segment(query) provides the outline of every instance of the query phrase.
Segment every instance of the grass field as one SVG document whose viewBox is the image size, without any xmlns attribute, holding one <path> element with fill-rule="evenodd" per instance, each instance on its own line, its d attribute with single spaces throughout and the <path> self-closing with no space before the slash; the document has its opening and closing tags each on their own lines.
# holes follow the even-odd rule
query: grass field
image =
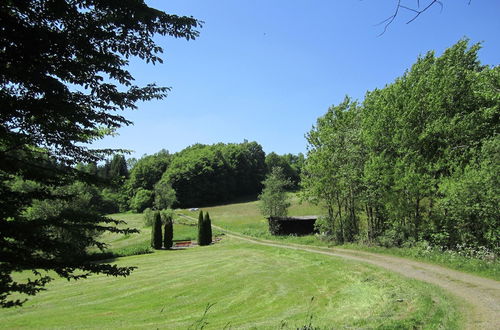
<svg viewBox="0 0 500 330">
<path fill-rule="evenodd" d="M 285 250 L 250 244 L 226 238 L 219 243 L 208 247 L 198 247 L 174 251 L 156 251 L 150 254 L 119 258 L 117 264 L 138 266 L 131 276 L 124 278 L 94 276 L 87 280 L 75 282 L 57 279 L 49 285 L 48 290 L 31 299 L 23 308 L 0 310 L 1 328 L 147 328 L 188 329 L 205 327 L 210 329 L 235 328 L 298 328 L 309 324 L 323 328 L 429 328 L 458 328 L 460 320 L 454 301 L 434 286 L 406 279 L 370 266 L 300 251 Z M 132 238 L 116 241 L 122 244 Z M 204 317 L 207 306 L 211 306 Z"/>
<path fill-rule="evenodd" d="M 257 201 L 244 202 L 212 207 L 203 208 L 203 211 L 207 211 L 211 214 L 212 223 L 228 230 L 255 237 L 292 243 L 320 246 L 332 246 L 331 242 L 323 240 L 314 235 L 300 236 L 272 236 L 268 230 L 267 220 L 260 213 Z M 498 260 L 493 262 L 472 258 L 462 256 L 455 253 L 443 253 L 437 250 L 429 251 L 422 251 L 416 248 L 386 248 L 378 246 L 371 246 L 356 244 L 345 244 L 338 247 L 399 256 L 441 265 L 446 267 L 497 280 L 500 280 L 500 263 Z M 295 195 L 291 195 L 292 204 L 289 210 L 289 215 L 321 215 L 325 212 L 319 207 L 308 203 L 299 203 L 298 199 Z M 180 213 L 193 217 L 197 217 L 197 213 L 186 210 L 179 210 Z"/>
</svg>

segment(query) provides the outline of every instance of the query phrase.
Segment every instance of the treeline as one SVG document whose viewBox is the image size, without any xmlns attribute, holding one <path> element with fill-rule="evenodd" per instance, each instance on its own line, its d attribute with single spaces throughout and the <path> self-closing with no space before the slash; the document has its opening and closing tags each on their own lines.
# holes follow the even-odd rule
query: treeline
<svg viewBox="0 0 500 330">
<path fill-rule="evenodd" d="M 210 145 L 196 144 L 174 154 L 164 150 L 152 155 L 147 155 L 138 160 L 132 158 L 127 160 L 123 155 L 115 155 L 103 164 L 79 164 L 77 168 L 91 174 L 98 176 L 109 183 L 94 199 L 100 210 L 105 213 L 130 211 L 141 212 L 147 208 L 160 210 L 172 207 L 193 207 L 228 202 L 240 197 L 255 197 L 262 191 L 262 183 L 268 173 L 275 167 L 280 167 L 290 181 L 288 189 L 293 190 L 299 187 L 301 170 L 305 160 L 303 154 L 295 155 L 290 154 L 280 155 L 273 153 L 266 155 L 259 143 L 246 141 L 238 144 L 234 143 L 226 144 L 221 143 Z"/>
<path fill-rule="evenodd" d="M 348 97 L 339 105 L 331 107 L 307 136 L 310 151 L 307 158 L 302 182 L 307 198 L 327 206 L 328 214 L 322 225 L 322 230 L 340 242 L 359 240 L 377 241 L 385 245 L 396 245 L 423 240 L 451 249 L 458 245 L 483 246 L 499 251 L 500 239 L 500 140 L 499 135 L 500 93 L 500 68 L 481 65 L 477 55 L 480 45 L 469 46 L 467 40 L 461 40 L 438 57 L 432 52 L 418 58 L 417 62 L 401 77 L 383 88 L 368 92 L 362 102 L 353 101 Z"/>
</svg>

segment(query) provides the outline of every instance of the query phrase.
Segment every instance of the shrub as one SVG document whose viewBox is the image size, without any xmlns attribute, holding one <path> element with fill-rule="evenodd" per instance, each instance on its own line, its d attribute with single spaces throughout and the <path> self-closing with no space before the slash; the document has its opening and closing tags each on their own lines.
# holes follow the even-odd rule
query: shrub
<svg viewBox="0 0 500 330">
<path fill-rule="evenodd" d="M 211 220 L 208 212 L 207 212 L 204 217 L 204 221 L 205 239 L 205 243 L 207 243 L 203 245 L 208 245 L 212 243 L 212 235 Z"/>
<path fill-rule="evenodd" d="M 153 222 L 154 212 L 151 208 L 146 208 L 143 212 L 144 221 L 144 225 L 147 227 L 152 226 Z"/>
<path fill-rule="evenodd" d="M 204 211 L 200 210 L 198 220 L 198 245 L 202 246 L 202 244 L 203 246 L 205 241 L 204 238 L 204 221 L 203 212 Z"/>
<path fill-rule="evenodd" d="M 165 220 L 164 231 L 164 237 L 163 242 L 164 248 L 169 249 L 173 246 L 173 223 L 172 218 L 168 218 Z"/>
<path fill-rule="evenodd" d="M 137 212 L 141 212 L 148 207 L 152 206 L 153 196 L 153 192 L 145 189 L 140 188 L 136 193 L 130 201 L 130 208 L 135 211 Z"/>
<path fill-rule="evenodd" d="M 151 233 L 151 246 L 155 249 L 161 249 L 162 247 L 162 226 L 160 213 L 159 211 L 155 211 L 153 217 L 153 225 Z"/>
<path fill-rule="evenodd" d="M 167 219 L 171 219 L 173 222 L 175 214 L 174 210 L 170 209 L 165 209 L 160 211 L 162 222 L 162 224 L 165 224 Z"/>
<path fill-rule="evenodd" d="M 201 246 L 209 245 L 212 241 L 211 221 L 209 216 L 207 212 L 204 218 L 202 210 L 200 212 L 198 220 L 198 244 Z"/>
</svg>

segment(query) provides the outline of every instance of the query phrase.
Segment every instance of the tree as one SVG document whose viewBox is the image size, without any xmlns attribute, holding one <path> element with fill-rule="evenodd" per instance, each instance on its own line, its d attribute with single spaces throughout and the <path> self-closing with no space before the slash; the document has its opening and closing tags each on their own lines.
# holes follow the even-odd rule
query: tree
<svg viewBox="0 0 500 330">
<path fill-rule="evenodd" d="M 269 217 L 283 216 L 287 216 L 287 210 L 290 205 L 290 203 L 286 194 L 286 187 L 290 185 L 290 181 L 284 177 L 282 169 L 279 167 L 275 167 L 263 182 L 264 188 L 262 192 L 259 196 L 260 204 L 259 206 L 262 214 Z"/>
<path fill-rule="evenodd" d="M 309 151 L 302 179 L 305 197 L 326 207 L 328 215 L 323 232 L 331 234 L 340 242 L 362 237 L 381 242 L 385 245 L 399 245 L 423 239 L 451 249 L 457 245 L 484 246 L 493 250 L 498 249 L 498 232 L 499 228 L 497 191 L 498 161 L 498 128 L 500 108 L 500 67 L 481 66 L 477 56 L 479 44 L 469 46 L 467 40 L 461 40 L 437 58 L 432 51 L 418 58 L 414 65 L 400 77 L 383 88 L 367 93 L 361 106 L 348 98 L 337 106 L 331 107 L 307 136 Z M 366 212 L 366 226 L 359 226 L 362 211 Z"/>
<path fill-rule="evenodd" d="M 164 180 L 161 180 L 155 184 L 154 189 L 154 200 L 153 205 L 154 203 L 155 208 L 161 210 L 170 208 L 177 200 L 175 191 L 169 183 Z"/>
<path fill-rule="evenodd" d="M 205 236 L 206 236 L 205 224 L 204 219 L 203 212 L 204 211 L 200 210 L 198 220 L 198 235 L 197 237 L 198 245 L 201 246 L 205 245 L 206 240 Z"/>
<path fill-rule="evenodd" d="M 204 218 L 203 223 L 204 221 L 205 236 L 204 234 L 205 240 L 205 244 L 203 245 L 210 245 L 212 242 L 212 233 L 211 220 L 208 212 L 206 212 Z"/>
<path fill-rule="evenodd" d="M 145 189 L 140 188 L 134 196 L 130 201 L 130 208 L 136 212 L 139 213 L 143 212 L 145 209 L 151 206 L 153 199 L 153 192 Z"/>
<path fill-rule="evenodd" d="M 167 214 L 161 213 L 164 218 L 164 233 L 163 244 L 165 249 L 170 249 L 173 245 L 173 220 L 171 214 Z"/>
<path fill-rule="evenodd" d="M 265 160 L 268 173 L 270 173 L 274 167 L 281 167 L 285 177 L 289 178 L 292 184 L 287 188 L 294 190 L 299 188 L 300 180 L 300 176 L 305 159 L 302 153 L 295 155 L 292 154 L 278 155 L 273 152 L 267 154 Z"/>
<path fill-rule="evenodd" d="M 240 144 L 225 144 L 221 143 L 212 145 L 195 144 L 174 155 L 171 163 L 163 176 L 162 181 L 170 183 L 175 191 L 179 207 L 190 207 L 225 202 L 236 197 L 256 195 L 261 190 L 261 182 L 264 178 L 265 170 L 265 155 L 260 145 L 255 142 L 245 142 Z"/>
<path fill-rule="evenodd" d="M 37 294 L 51 278 L 41 271 L 52 271 L 66 279 L 80 279 L 95 273 L 127 276 L 133 268 L 115 266 L 108 263 L 91 263 L 82 258 L 82 251 L 75 247 L 74 240 L 65 240 L 54 234 L 60 230 L 74 233 L 111 231 L 125 233 L 132 231 L 114 227 L 119 222 L 84 209 L 64 209 L 54 216 L 27 220 L 25 210 L 38 200 L 65 198 L 56 188 L 80 180 L 84 182 L 98 182 L 94 176 L 74 169 L 76 163 L 95 163 L 103 160 L 110 150 L 90 150 L 88 144 L 131 122 L 116 112 L 126 109 L 136 109 L 136 102 L 164 98 L 169 89 L 151 84 L 142 87 L 133 85 L 133 77 L 127 69 L 128 58 L 135 57 L 154 64 L 161 61 L 159 54 L 163 51 L 152 38 L 156 35 L 168 35 L 178 38 L 193 39 L 198 36 L 199 21 L 193 18 L 170 15 L 147 6 L 140 0 L 119 1 L 85 0 L 29 0 L 23 1 L 8 0 L 0 2 L 0 113 L 0 250 L 2 255 L 0 269 L 0 306 L 7 307 L 23 304 L 21 299 L 9 300 L 9 294 L 16 292 L 31 295 Z M 32 269 L 35 277 L 27 281 L 12 279 L 11 272 Z M 103 249 L 104 245 L 92 237 L 83 236 L 88 245 Z M 30 189 L 20 189 L 15 184 L 18 180 L 34 183 Z"/>
<path fill-rule="evenodd" d="M 167 150 L 163 150 L 153 155 L 145 156 L 135 162 L 134 166 L 131 168 L 129 178 L 126 183 L 126 187 L 129 191 L 129 195 L 132 196 L 140 189 L 153 190 L 156 183 L 161 179 L 163 174 L 170 164 L 172 156 Z"/>
<path fill-rule="evenodd" d="M 151 234 L 151 246 L 155 249 L 161 249 L 162 247 L 162 222 L 161 218 L 160 213 L 159 211 L 155 211 L 153 214 L 153 224 Z"/>
<path fill-rule="evenodd" d="M 126 160 L 124 156 L 120 154 L 115 154 L 112 159 L 110 163 L 110 167 L 109 174 L 110 177 L 115 180 L 119 182 L 117 183 L 123 184 L 124 180 L 128 178 L 129 174 Z"/>
<path fill-rule="evenodd" d="M 361 142 L 361 132 L 360 127 L 361 111 L 356 102 L 347 97 L 339 106 L 331 106 L 327 113 L 318 119 L 317 124 L 307 136 L 310 148 L 304 172 L 303 183 L 305 196 L 309 198 L 312 202 L 321 203 L 326 206 L 328 213 L 326 227 L 322 230 L 334 235 L 339 242 L 352 241 L 358 233 L 359 225 L 359 216 L 357 212 L 362 185 L 362 174 L 364 163 L 364 148 Z"/>
</svg>

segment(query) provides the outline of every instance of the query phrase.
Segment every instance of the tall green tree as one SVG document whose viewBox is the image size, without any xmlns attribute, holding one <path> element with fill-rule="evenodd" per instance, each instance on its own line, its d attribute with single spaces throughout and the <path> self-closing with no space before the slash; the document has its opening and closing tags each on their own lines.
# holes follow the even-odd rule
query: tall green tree
<svg viewBox="0 0 500 330">
<path fill-rule="evenodd" d="M 162 247 L 162 237 L 163 239 L 162 230 L 162 221 L 161 216 L 159 211 L 154 211 L 153 216 L 153 222 L 151 234 L 151 246 L 155 249 L 161 249 Z"/>
<path fill-rule="evenodd" d="M 170 208 L 177 202 L 176 193 L 170 184 L 163 179 L 155 184 L 154 189 L 154 200 L 153 204 L 155 208 L 161 210 Z"/>
<path fill-rule="evenodd" d="M 398 245 L 423 239 L 450 248 L 465 244 L 498 249 L 498 219 L 495 215 L 496 191 L 494 187 L 499 169 L 493 166 L 498 147 L 497 141 L 500 119 L 500 68 L 481 65 L 478 59 L 479 44 L 469 46 L 468 40 L 461 40 L 438 57 L 432 51 L 418 58 L 415 64 L 399 78 L 382 88 L 367 93 L 361 106 L 347 99 L 337 106 L 331 107 L 307 136 L 310 150 L 303 173 L 302 184 L 309 200 L 324 204 L 329 214 L 323 231 L 334 235 L 338 241 L 353 240 L 359 234 L 371 240 L 383 241 L 389 245 Z M 366 226 L 359 226 L 362 211 L 366 213 Z M 360 228 L 366 228 L 366 232 L 360 232 Z"/>
<path fill-rule="evenodd" d="M 291 183 L 289 179 L 284 177 L 283 170 L 279 167 L 275 167 L 263 182 L 264 188 L 262 192 L 259 196 L 260 205 L 259 206 L 262 214 L 267 217 L 286 216 L 288 208 L 290 204 L 286 193 L 286 189 Z"/>
<path fill-rule="evenodd" d="M 213 238 L 211 222 L 210 216 L 208 212 L 206 212 L 203 219 L 204 225 L 205 234 L 204 236 L 205 240 L 204 245 L 210 245 L 212 242 Z"/>
<path fill-rule="evenodd" d="M 164 232 L 163 245 L 165 249 L 169 249 L 172 248 L 173 244 L 173 222 L 172 215 L 168 213 L 162 213 L 162 217 L 164 217 L 163 221 L 164 223 Z"/>
<path fill-rule="evenodd" d="M 311 201 L 324 203 L 328 211 L 327 221 L 325 231 L 335 235 L 339 241 L 352 241 L 359 232 L 359 214 L 358 209 L 361 203 L 361 193 L 363 189 L 362 176 L 365 158 L 360 129 L 361 111 L 356 102 L 347 97 L 340 105 L 331 107 L 325 115 L 317 120 L 317 124 L 307 136 L 310 148 L 304 171 L 303 185 L 305 189 L 305 194 Z"/>
<path fill-rule="evenodd" d="M 197 26 L 201 23 L 194 18 L 171 15 L 149 7 L 141 0 L 119 2 L 96 0 L 30 0 L 22 1 L 9 0 L 0 2 L 0 112 L 0 250 L 2 255 L 0 269 L 0 306 L 7 307 L 22 304 L 22 300 L 8 298 L 14 292 L 31 295 L 36 294 L 51 278 L 42 271 L 51 271 L 67 279 L 84 278 L 94 273 L 113 275 L 128 275 L 132 267 L 120 267 L 106 263 L 91 263 L 82 258 L 78 236 L 73 240 L 65 240 L 54 234 L 60 230 L 70 231 L 76 235 L 88 231 L 101 232 L 105 231 L 130 232 L 115 227 L 116 221 L 84 209 L 64 209 L 52 217 L 27 219 L 24 212 L 36 201 L 66 197 L 57 192 L 57 188 L 79 180 L 86 182 L 97 181 L 91 175 L 76 170 L 73 166 L 79 163 L 97 163 L 109 154 L 110 150 L 97 151 L 89 149 L 88 144 L 131 122 L 117 112 L 136 108 L 136 102 L 163 98 L 169 89 L 151 84 L 142 87 L 133 85 L 134 78 L 127 69 L 129 58 L 136 57 L 149 63 L 161 62 L 159 55 L 162 50 L 153 39 L 155 35 L 167 35 L 179 38 L 192 39 L 198 36 Z M 28 281 L 12 278 L 12 272 L 32 269 L 35 275 Z M 29 190 L 19 189 L 15 182 L 19 180 L 36 183 Z M 88 246 L 105 247 L 98 240 L 82 235 Z"/>
<path fill-rule="evenodd" d="M 204 219 L 203 211 L 201 210 L 200 210 L 198 218 L 198 224 L 197 228 L 198 230 L 197 241 L 199 246 L 207 245 L 205 244 L 206 240 L 206 233 L 207 233 L 205 224 Z"/>
</svg>

